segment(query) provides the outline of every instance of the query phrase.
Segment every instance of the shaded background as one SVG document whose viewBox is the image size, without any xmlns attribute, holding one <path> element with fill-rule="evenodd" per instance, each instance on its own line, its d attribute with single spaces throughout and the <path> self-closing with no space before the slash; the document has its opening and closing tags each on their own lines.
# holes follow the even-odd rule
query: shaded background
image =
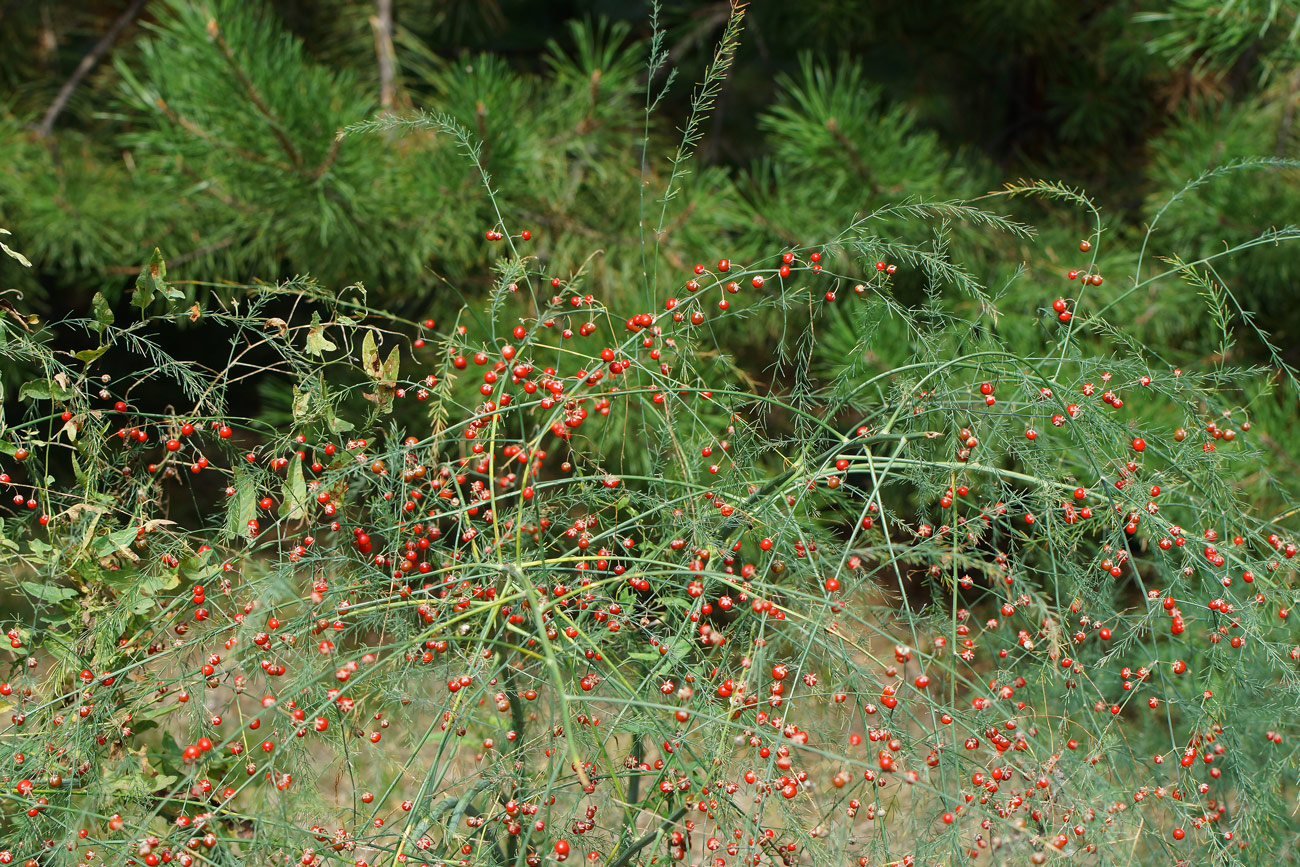
<svg viewBox="0 0 1300 867">
<path fill-rule="evenodd" d="M 156 245 L 184 292 L 236 297 L 249 282 L 309 273 L 330 291 L 362 282 L 373 300 L 417 319 L 449 312 L 490 283 L 492 249 L 482 239 L 497 218 L 455 142 L 431 133 L 336 134 L 379 112 L 445 111 L 480 141 L 512 231 L 531 227 L 544 267 L 567 276 L 587 262 L 588 279 L 612 299 L 642 297 L 639 182 L 647 128 L 650 224 L 680 127 L 727 18 L 727 3 L 665 3 L 658 16 L 671 67 L 681 70 L 645 124 L 646 65 L 653 8 L 641 2 L 511 2 L 507 0 L 139 0 L 6 0 L 0 4 L 0 220 L 36 266 L 29 271 L 0 260 L 0 289 L 22 291 L 24 306 L 51 318 L 86 309 L 95 290 L 117 303 Z M 1154 216 L 1189 180 L 1243 158 L 1289 159 L 1300 155 L 1295 116 L 1300 90 L 1296 3 L 971 0 L 914 3 L 809 0 L 751 5 L 739 55 L 707 119 L 689 178 L 666 212 L 659 283 L 673 287 L 696 259 L 727 255 L 739 262 L 831 238 L 858 215 L 897 200 L 971 198 L 1020 177 L 1044 177 L 1087 190 L 1108 222 L 1100 259 L 1111 292 L 1133 282 L 1135 255 Z M 1196 184 L 1161 220 L 1145 261 L 1175 252 L 1187 261 L 1300 219 L 1300 187 L 1294 167 L 1280 161 Z M 1024 262 L 1030 271 L 1005 298 L 1007 304 L 1049 305 L 1087 227 L 1077 209 L 1050 203 L 1015 203 L 1015 216 L 1039 226 L 1034 246 L 957 230 L 953 249 L 988 286 L 999 286 Z M 1216 275 L 1264 321 L 1290 360 L 1298 323 L 1296 257 L 1284 245 L 1229 259 Z M 1131 314 L 1140 337 L 1173 359 L 1211 360 L 1223 347 L 1202 340 L 1182 294 L 1153 291 L 1136 299 Z M 745 335 L 753 367 L 762 368 L 764 343 L 779 323 L 757 316 Z M 49 111 L 87 56 L 98 60 L 55 116 Z M 1244 340 L 1232 351 L 1243 364 L 1267 358 L 1258 341 Z M 921 301 L 921 287 L 899 278 L 903 301 Z M 886 221 L 879 231 L 906 233 L 905 221 Z M 202 352 L 201 329 L 189 348 Z"/>
</svg>

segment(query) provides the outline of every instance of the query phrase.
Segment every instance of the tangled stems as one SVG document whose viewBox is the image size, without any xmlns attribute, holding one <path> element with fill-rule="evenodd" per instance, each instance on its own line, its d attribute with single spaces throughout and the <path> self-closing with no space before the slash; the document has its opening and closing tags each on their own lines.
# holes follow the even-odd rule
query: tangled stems
<svg viewBox="0 0 1300 867">
<path fill-rule="evenodd" d="M 1 826 L 11 857 L 52 863 L 97 848 L 126 860 L 218 863 L 226 857 L 284 863 L 539 865 L 576 858 L 623 867 L 661 859 L 726 864 L 946 863 L 975 856 L 1041 864 L 1052 850 L 1090 864 L 1140 858 L 1247 858 L 1293 833 L 1283 762 L 1257 760 L 1291 735 L 1299 649 L 1288 619 L 1295 597 L 1286 507 L 1251 510 L 1233 476 L 1261 455 L 1224 387 L 1231 378 L 1153 369 L 1146 358 L 1087 341 L 1051 309 L 1052 332 L 1033 345 L 999 345 L 956 312 L 909 311 L 887 297 L 906 272 L 851 245 L 835 264 L 822 248 L 780 251 L 763 263 L 692 267 L 662 309 L 620 312 L 519 257 L 526 239 L 514 234 L 499 270 L 515 282 L 440 330 L 292 283 L 254 294 L 241 314 L 204 313 L 232 342 L 224 370 L 165 365 L 163 379 L 98 374 L 105 352 L 155 351 L 173 316 L 153 313 L 127 329 L 72 323 L 104 344 L 90 363 L 51 350 L 40 335 L 11 335 L 48 375 L 24 395 L 22 425 L 6 430 L 0 551 L 14 605 L 0 738 Z M 778 311 L 805 368 L 775 371 L 770 387 L 733 377 L 723 351 L 746 306 Z M 232 389 L 261 377 L 291 377 L 284 423 L 237 418 L 223 406 Z M 877 342 L 819 357 L 834 316 Z M 899 242 L 925 267 L 959 280 L 962 272 Z M 834 295 L 855 268 L 864 291 Z M 916 341 L 905 358 L 885 358 L 901 337 Z M 917 212 L 972 215 L 970 205 Z"/>
</svg>

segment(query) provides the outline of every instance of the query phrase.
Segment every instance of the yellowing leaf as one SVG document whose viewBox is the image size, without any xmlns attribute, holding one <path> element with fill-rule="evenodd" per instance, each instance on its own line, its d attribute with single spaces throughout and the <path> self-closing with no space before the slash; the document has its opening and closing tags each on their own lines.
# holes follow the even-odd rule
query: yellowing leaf
<svg viewBox="0 0 1300 867">
<path fill-rule="evenodd" d="M 150 262 L 143 267 L 137 279 L 131 303 L 142 310 L 146 309 L 153 301 L 157 292 L 166 294 L 169 287 L 165 280 L 166 272 L 165 262 L 159 248 L 155 248 Z"/>
<path fill-rule="evenodd" d="M 309 355 L 322 356 L 325 352 L 337 350 L 337 346 L 324 336 L 325 326 L 321 321 L 319 313 L 313 312 L 312 321 L 307 334 L 306 350 Z"/>
<path fill-rule="evenodd" d="M 32 267 L 31 263 L 25 256 L 9 247 L 3 243 L 0 243 L 0 250 L 26 267 Z M 0 234 L 8 235 L 12 234 L 9 230 L 0 229 Z"/>
<path fill-rule="evenodd" d="M 384 366 L 379 354 L 373 330 L 367 332 L 363 340 L 362 351 L 362 364 L 368 376 L 377 382 L 383 378 Z"/>
</svg>

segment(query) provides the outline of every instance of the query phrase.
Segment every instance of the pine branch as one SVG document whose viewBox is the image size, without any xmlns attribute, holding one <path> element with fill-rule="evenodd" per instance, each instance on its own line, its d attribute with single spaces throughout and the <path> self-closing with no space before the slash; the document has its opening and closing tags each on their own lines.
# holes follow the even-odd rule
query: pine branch
<svg viewBox="0 0 1300 867">
<path fill-rule="evenodd" d="M 65 108 L 73 93 L 85 77 L 103 57 L 115 42 L 122 32 L 139 14 L 149 0 L 132 0 L 129 4 L 112 24 L 108 30 L 81 61 L 71 77 L 62 87 L 37 128 L 37 134 L 44 139 L 52 133 L 55 121 Z"/>
<path fill-rule="evenodd" d="M 292 172 L 296 169 L 289 164 L 278 160 L 272 160 L 260 153 L 235 146 L 223 138 L 210 133 L 191 120 L 181 115 L 160 98 L 155 103 L 158 110 L 167 118 L 197 138 L 217 149 L 223 149 L 244 160 L 271 165 L 281 169 L 286 172 Z"/>
<path fill-rule="evenodd" d="M 254 106 L 267 122 L 274 136 L 293 165 L 302 168 L 302 158 L 278 116 L 266 103 L 254 84 L 245 71 L 226 40 L 216 20 L 211 18 L 207 25 L 207 32 L 219 49 L 229 68 L 236 78 Z"/>
</svg>

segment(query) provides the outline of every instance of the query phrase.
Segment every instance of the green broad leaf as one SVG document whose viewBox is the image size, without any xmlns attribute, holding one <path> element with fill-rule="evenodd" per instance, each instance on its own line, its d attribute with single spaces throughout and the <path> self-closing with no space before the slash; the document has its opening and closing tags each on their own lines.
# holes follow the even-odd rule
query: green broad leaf
<svg viewBox="0 0 1300 867">
<path fill-rule="evenodd" d="M 243 538 L 247 530 L 248 522 L 256 517 L 256 483 L 252 475 L 242 467 L 235 467 L 233 485 L 235 492 L 226 511 L 225 533 L 229 539 Z"/>
<path fill-rule="evenodd" d="M 83 362 L 88 364 L 103 356 L 107 352 L 108 346 L 100 346 L 94 349 L 82 350 L 74 353 L 74 357 Z"/>
<path fill-rule="evenodd" d="M 122 772 L 114 772 L 107 775 L 108 779 L 104 784 L 104 793 L 122 797 L 131 796 L 139 797 L 144 795 L 138 773 Z"/>
<path fill-rule="evenodd" d="M 213 551 L 209 549 L 189 556 L 181 560 L 179 567 L 179 573 L 185 581 L 201 583 L 221 572 L 221 564 L 212 562 Z"/>
<path fill-rule="evenodd" d="M 138 798 L 171 788 L 179 777 L 164 773 L 151 761 L 151 757 L 147 754 L 148 747 L 143 746 L 138 750 L 128 749 L 111 773 L 105 774 L 104 791 L 115 797 L 126 798 Z M 164 735 L 164 751 L 169 743 L 174 744 L 174 739 L 169 735 Z M 175 750 L 179 755 L 179 747 Z"/>
<path fill-rule="evenodd" d="M 154 608 L 156 598 L 179 586 L 181 582 L 179 571 L 168 569 L 160 573 L 142 575 L 138 585 L 138 598 L 132 603 L 132 611 L 137 614 L 145 614 Z"/>
<path fill-rule="evenodd" d="M 286 520 L 293 521 L 299 520 L 305 517 L 307 513 L 307 488 L 304 478 L 301 461 L 292 460 L 283 488 L 283 496 L 280 508 L 280 513 Z"/>
<path fill-rule="evenodd" d="M 183 768 L 180 768 L 168 757 L 180 755 L 180 750 L 170 751 L 165 750 L 156 756 L 156 766 L 165 774 L 169 774 L 174 775 L 179 778 L 187 775 Z M 169 708 L 179 708 L 178 703 L 166 703 Z M 169 736 L 164 733 L 164 747 L 166 747 L 166 742 Z M 172 742 L 174 745 L 174 738 Z"/>
<path fill-rule="evenodd" d="M 326 326 L 322 323 L 318 312 L 313 312 L 312 320 L 307 335 L 306 350 L 309 355 L 318 356 L 323 356 L 325 352 L 337 350 L 337 346 L 326 337 L 324 333 Z"/>
<path fill-rule="evenodd" d="M 78 596 L 80 592 L 73 588 L 64 587 L 52 584 L 43 584 L 25 580 L 20 582 L 20 585 L 25 592 L 34 597 L 48 602 L 57 603 L 63 602 Z"/>
<path fill-rule="evenodd" d="M 100 292 L 96 292 L 92 300 L 92 310 L 96 324 L 93 329 L 102 334 L 114 321 L 114 314 L 106 297 Z"/>
<path fill-rule="evenodd" d="M 47 400 L 51 399 L 66 400 L 71 397 L 71 392 L 61 386 L 52 379 L 26 381 L 20 388 L 19 395 L 19 400 L 34 399 L 42 399 Z"/>
<path fill-rule="evenodd" d="M 138 559 L 137 555 L 128 546 L 139 536 L 135 527 L 127 527 L 96 538 L 94 545 L 95 551 L 101 556 L 107 556 L 114 553 L 121 552 L 127 553 L 131 559 Z"/>
<path fill-rule="evenodd" d="M 160 792 L 170 790 L 179 778 L 175 775 L 161 773 L 156 776 L 152 780 L 154 792 Z"/>
<path fill-rule="evenodd" d="M 4 519 L 0 519 L 0 548 L 8 549 L 12 551 L 18 551 L 19 547 L 18 543 L 8 537 L 5 531 Z"/>
<path fill-rule="evenodd" d="M 150 262 L 143 267 L 136 281 L 135 288 L 132 299 L 132 305 L 142 310 L 147 309 L 158 294 L 169 295 L 170 286 L 165 280 L 166 272 L 165 262 L 159 248 L 155 248 Z"/>
</svg>

